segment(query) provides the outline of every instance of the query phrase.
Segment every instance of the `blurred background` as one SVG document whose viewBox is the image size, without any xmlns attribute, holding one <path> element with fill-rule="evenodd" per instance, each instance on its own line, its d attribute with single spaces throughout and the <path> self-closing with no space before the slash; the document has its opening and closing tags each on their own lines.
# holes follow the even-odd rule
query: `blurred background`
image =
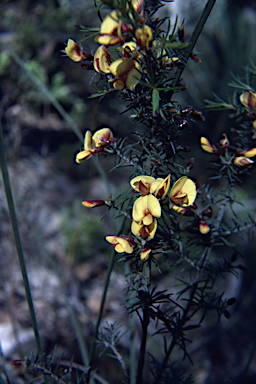
<svg viewBox="0 0 256 384">
<path fill-rule="evenodd" d="M 78 166 L 73 159 L 81 145 L 69 122 L 83 133 L 88 129 L 93 131 L 100 127 L 110 126 L 116 137 L 123 137 L 141 128 L 133 123 L 129 113 L 121 114 L 126 108 L 117 91 L 100 100 L 88 97 L 95 92 L 90 83 L 95 71 L 83 69 L 63 54 L 68 37 L 81 42 L 84 37 L 78 26 L 83 25 L 92 27 L 100 25 L 93 1 L 63 0 L 1 0 L 0 8 L 0 116 L 5 138 L 5 144 L 21 234 L 41 336 L 46 353 L 50 353 L 57 344 L 57 356 L 63 353 L 66 360 L 74 356 L 74 361 L 81 362 L 74 331 L 59 282 L 49 260 L 54 260 L 67 290 L 70 302 L 76 312 L 86 340 L 90 340 L 98 310 L 111 248 L 103 239 L 106 234 L 115 234 L 115 228 L 108 216 L 101 221 L 105 208 L 91 211 L 83 208 L 80 201 L 88 199 L 107 199 L 110 193 L 118 194 L 128 189 L 129 174 L 119 170 L 110 173 L 110 185 L 105 185 L 92 159 Z M 210 112 L 205 109 L 205 99 L 213 100 L 213 92 L 224 100 L 232 99 L 233 90 L 227 86 L 233 75 L 244 76 L 244 67 L 251 61 L 256 63 L 256 5 L 254 0 L 218 0 L 195 48 L 202 60 L 201 64 L 190 62 L 184 73 L 183 80 L 189 88 L 176 98 L 184 106 L 190 105 L 202 111 L 207 120 L 203 123 L 190 122 L 181 139 L 193 148 L 192 156 L 197 159 L 193 173 L 200 183 L 205 183 L 210 174 L 205 171 L 203 156 L 198 144 L 198 138 L 203 134 L 211 138 L 212 142 L 219 140 L 223 132 L 229 133 L 235 122 L 227 112 Z M 208 326 L 200 331 L 190 350 L 194 365 L 184 363 L 188 373 L 193 372 L 196 383 L 256 383 L 255 343 L 256 337 L 254 322 L 256 310 L 254 297 L 256 293 L 255 272 L 255 249 L 252 238 L 244 236 L 241 241 L 236 239 L 238 247 L 242 248 L 246 256 L 244 263 L 248 268 L 238 279 L 233 277 L 223 283 L 230 297 L 237 296 L 237 305 L 233 308 L 231 319 L 216 325 L 216 317 L 208 319 Z M 0 185 L 0 334 L 1 348 L 7 363 L 24 355 L 34 348 L 33 337 L 3 188 L 1 180 Z M 128 323 L 122 304 L 124 300 L 126 284 L 122 268 L 118 266 L 113 273 L 103 321 Z M 202 0 L 175 0 L 160 11 L 163 16 L 169 15 L 173 23 L 178 12 L 180 23 L 185 17 L 185 40 L 189 38 L 206 2 Z M 256 181 L 254 176 L 246 181 L 246 192 L 239 191 L 244 205 L 239 211 L 241 215 L 254 210 Z M 99 371 L 111 383 L 120 383 L 122 371 L 112 374 L 111 360 L 101 358 Z M 113 158 L 98 157 L 103 169 L 108 173 L 114 165 Z M 94 53 L 97 47 L 93 40 L 82 41 L 84 51 Z M 12 382 L 23 382 L 14 369 L 10 368 Z M 155 277 L 163 287 L 168 275 Z M 121 348 L 125 351 L 128 341 L 124 337 Z M 63 110 L 70 118 L 64 119 Z"/>
</svg>

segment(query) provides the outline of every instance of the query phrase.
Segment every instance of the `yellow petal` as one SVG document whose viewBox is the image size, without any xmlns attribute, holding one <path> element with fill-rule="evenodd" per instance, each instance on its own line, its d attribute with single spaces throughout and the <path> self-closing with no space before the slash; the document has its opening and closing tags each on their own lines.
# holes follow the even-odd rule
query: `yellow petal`
<svg viewBox="0 0 256 384">
<path fill-rule="evenodd" d="M 143 218 L 149 214 L 150 214 L 158 219 L 161 215 L 161 207 L 159 202 L 156 197 L 150 194 L 151 195 L 142 196 L 138 198 L 135 202 L 133 206 L 133 210 L 132 215 L 133 219 L 138 222 L 143 220 Z"/>
<path fill-rule="evenodd" d="M 132 68 L 133 68 L 135 64 L 133 59 L 125 58 L 121 58 L 116 60 L 110 65 L 109 69 L 112 74 L 117 77 L 120 78 L 127 75 Z"/>
<path fill-rule="evenodd" d="M 154 192 L 155 192 L 155 196 L 161 197 L 163 200 L 168 192 L 170 185 L 170 175 L 168 175 L 167 178 L 163 179 L 156 179 L 160 181 L 160 182 L 157 188 Z"/>
<path fill-rule="evenodd" d="M 243 153 L 244 156 L 247 157 L 252 157 L 256 156 L 256 148 L 252 148 L 248 150 Z"/>
<path fill-rule="evenodd" d="M 154 238 L 157 227 L 157 220 L 155 219 L 152 224 L 146 227 L 145 228 L 148 234 L 148 238 L 151 239 L 153 239 Z"/>
<path fill-rule="evenodd" d="M 234 160 L 234 164 L 240 166 L 244 166 L 249 165 L 255 162 L 249 158 L 248 158 L 244 156 L 238 156 L 240 157 L 235 157 Z"/>
<path fill-rule="evenodd" d="M 101 200 L 91 200 L 87 201 L 83 201 L 82 203 L 85 207 L 90 208 L 96 207 L 99 206 L 105 205 L 105 201 Z"/>
<path fill-rule="evenodd" d="M 192 180 L 185 176 L 183 176 L 175 182 L 170 192 L 170 200 L 175 204 L 179 204 L 182 206 L 187 206 L 191 205 L 195 201 L 196 195 L 196 188 L 195 184 Z"/>
<path fill-rule="evenodd" d="M 141 250 L 140 257 L 142 261 L 147 261 L 149 257 L 149 255 L 151 251 L 151 249 L 147 247 L 148 248 L 144 248 L 142 251 Z"/>
<path fill-rule="evenodd" d="M 199 226 L 199 230 L 202 234 L 206 234 L 209 233 L 210 229 L 210 228 L 206 222 L 205 220 L 201 220 Z"/>
<path fill-rule="evenodd" d="M 86 131 L 84 142 L 84 149 L 85 151 L 89 151 L 92 150 L 92 135 L 90 131 Z"/>
<path fill-rule="evenodd" d="M 107 34 L 111 34 L 118 28 L 119 22 L 119 14 L 117 10 L 113 10 L 112 12 L 105 17 L 101 24 L 100 31 L 100 33 Z"/>
<path fill-rule="evenodd" d="M 110 68 L 110 59 L 109 55 L 105 46 L 101 45 L 96 51 L 94 57 L 94 68 L 97 72 L 102 73 L 110 73 L 109 66 Z"/>
<path fill-rule="evenodd" d="M 133 90 L 137 84 L 138 84 L 141 77 L 141 73 L 137 68 L 133 67 L 129 72 L 127 76 L 126 82 L 126 86 L 129 90 Z"/>
<path fill-rule="evenodd" d="M 116 251 L 119 253 L 125 252 L 130 254 L 131 253 L 133 252 L 133 246 L 125 239 L 121 237 L 117 236 L 107 236 L 106 239 L 108 242 L 114 245 Z"/>
<path fill-rule="evenodd" d="M 143 225 L 133 220 L 131 226 L 131 231 L 136 237 L 140 237 L 140 231 Z"/>
<path fill-rule="evenodd" d="M 113 87 L 117 90 L 123 90 L 125 86 L 125 83 L 122 81 L 118 79 L 114 79 L 113 83 Z"/>
<path fill-rule="evenodd" d="M 71 39 L 68 39 L 67 45 L 65 49 L 65 52 L 69 58 L 76 62 L 78 62 L 82 60 L 82 55 L 80 47 Z"/>
<path fill-rule="evenodd" d="M 92 137 L 92 143 L 93 147 L 100 147 L 107 144 L 113 137 L 113 135 L 112 131 L 108 128 L 104 128 L 95 132 L 93 136 Z"/>
<path fill-rule="evenodd" d="M 253 93 L 249 91 L 250 92 L 246 92 L 240 95 L 240 101 L 243 105 L 252 109 L 256 107 L 256 93 Z"/>
<path fill-rule="evenodd" d="M 135 32 L 135 37 L 136 35 L 137 42 L 143 50 L 144 49 L 149 50 L 149 45 L 152 40 L 152 35 L 153 37 L 152 30 L 149 26 L 145 25 L 141 28 L 138 28 Z"/>
<path fill-rule="evenodd" d="M 130 55 L 130 56 L 135 52 L 137 48 L 137 44 L 134 42 L 128 42 L 122 45 L 122 54 L 124 55 L 125 53 L 129 53 Z"/>
<path fill-rule="evenodd" d="M 92 150 L 85 150 L 87 151 L 82 151 L 77 154 L 76 157 L 76 161 L 77 163 L 81 163 L 87 159 L 92 156 L 94 151 Z"/>
<path fill-rule="evenodd" d="M 155 178 L 150 176 L 142 175 L 143 176 L 138 176 L 132 179 L 130 182 L 131 185 L 134 190 L 140 192 L 139 185 L 140 181 L 141 182 L 149 189 L 150 189 L 150 185 L 155 181 Z"/>
<path fill-rule="evenodd" d="M 215 151 L 218 151 L 216 147 L 212 145 L 208 139 L 204 137 L 201 137 L 200 140 L 202 149 L 207 152 L 212 153 L 218 153 Z"/>
</svg>

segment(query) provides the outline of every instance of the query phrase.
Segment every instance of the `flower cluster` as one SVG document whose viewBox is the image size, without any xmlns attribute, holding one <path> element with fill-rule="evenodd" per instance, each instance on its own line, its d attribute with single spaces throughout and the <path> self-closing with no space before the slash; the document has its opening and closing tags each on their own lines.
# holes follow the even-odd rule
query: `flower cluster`
<svg viewBox="0 0 256 384">
<path fill-rule="evenodd" d="M 160 219 L 162 210 L 161 205 L 168 193 L 170 186 L 170 174 L 165 178 L 155 178 L 151 176 L 142 175 L 134 178 L 130 181 L 133 190 L 141 195 L 134 202 L 132 210 L 132 215 L 131 232 L 136 237 L 122 235 L 118 236 L 107 236 L 106 239 L 109 243 L 113 244 L 116 251 L 120 253 L 124 252 L 130 254 L 137 245 L 140 249 L 140 256 L 141 260 L 146 261 L 149 257 L 151 249 L 145 244 L 154 238 L 157 228 L 157 220 Z M 186 176 L 182 176 L 173 185 L 169 193 L 169 207 L 174 209 L 191 206 L 194 202 L 196 198 L 196 186 L 194 182 Z M 110 205 L 102 200 L 90 200 L 82 202 L 85 207 L 94 207 L 104 205 Z"/>
<path fill-rule="evenodd" d="M 69 38 L 65 52 L 72 60 L 76 62 L 93 59 L 93 67 L 97 73 L 112 75 L 109 81 L 113 85 L 114 89 L 121 90 L 125 87 L 132 91 L 141 78 L 141 68 L 140 61 L 141 55 L 138 50 L 149 51 L 153 36 L 152 29 L 146 24 L 146 17 L 143 8 L 143 0 L 133 0 L 126 9 L 122 12 L 118 9 L 112 10 L 104 19 L 101 24 L 99 35 L 95 38 L 95 42 L 101 44 L 96 51 L 94 57 L 88 54 L 84 53 L 77 43 Z M 116 50 L 110 52 L 110 47 L 120 47 L 120 58 L 113 57 Z"/>
<path fill-rule="evenodd" d="M 230 144 L 226 134 L 223 134 L 224 138 L 218 143 L 219 147 L 223 149 L 224 151 L 224 157 L 221 153 L 207 138 L 203 137 L 202 136 L 200 140 L 202 149 L 207 152 L 210 153 L 220 156 L 221 163 L 224 165 L 230 165 L 232 162 L 234 165 L 241 166 L 245 166 L 251 164 L 255 162 L 250 158 L 256 156 L 256 148 L 245 149 L 241 149 L 236 151 L 235 154 L 229 152 L 230 148 Z"/>
<path fill-rule="evenodd" d="M 109 128 L 104 128 L 95 132 L 93 136 L 92 135 L 90 131 L 87 131 L 85 135 L 84 142 L 83 150 L 80 151 L 76 156 L 76 163 L 80 163 L 88 159 L 94 155 L 100 153 L 104 152 L 105 148 L 109 148 L 110 144 L 115 142 L 115 139 L 113 138 L 113 134 Z"/>
</svg>

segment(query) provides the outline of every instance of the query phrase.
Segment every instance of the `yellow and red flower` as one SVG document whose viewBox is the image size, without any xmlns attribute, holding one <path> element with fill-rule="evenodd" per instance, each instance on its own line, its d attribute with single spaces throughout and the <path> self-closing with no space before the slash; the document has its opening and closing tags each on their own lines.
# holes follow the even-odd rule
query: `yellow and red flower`
<svg viewBox="0 0 256 384">
<path fill-rule="evenodd" d="M 224 138 L 220 140 L 219 145 L 220 147 L 224 149 L 224 150 L 226 153 L 229 149 L 229 141 L 226 134 L 225 133 L 223 134 Z"/>
<path fill-rule="evenodd" d="M 68 57 L 75 62 L 77 62 L 85 60 L 92 60 L 93 58 L 94 57 L 90 54 L 88 54 L 83 51 L 82 50 L 76 42 L 71 39 L 68 39 L 67 45 L 65 49 L 65 52 Z"/>
<path fill-rule="evenodd" d="M 107 236 L 106 239 L 109 243 L 114 245 L 114 248 L 116 252 L 121 253 L 125 252 L 126 253 L 131 254 L 136 244 L 133 237 L 131 236 L 119 235 L 121 236 Z"/>
<path fill-rule="evenodd" d="M 95 38 L 95 41 L 99 43 L 104 45 L 111 46 L 122 43 L 125 39 L 125 38 L 122 33 L 127 33 L 132 29 L 131 25 L 126 24 L 121 21 L 120 16 L 121 18 L 121 13 L 117 10 L 113 10 L 110 14 L 106 16 L 101 24 L 100 31 L 99 35 Z"/>
<path fill-rule="evenodd" d="M 152 250 L 148 247 L 144 247 L 140 254 L 140 257 L 142 261 L 147 261 L 149 259 L 149 255 L 151 251 Z"/>
<path fill-rule="evenodd" d="M 209 233 L 210 229 L 209 225 L 206 223 L 205 219 L 201 218 L 200 221 L 199 225 L 199 229 L 200 233 L 205 234 Z"/>
<path fill-rule="evenodd" d="M 159 218 L 161 215 L 161 207 L 159 202 L 157 198 L 151 194 L 143 196 L 142 196 L 137 199 L 134 203 L 133 207 L 132 216 L 133 220 L 147 226 L 151 224 L 154 220 L 154 218 Z"/>
<path fill-rule="evenodd" d="M 244 166 L 249 165 L 254 163 L 254 161 L 247 157 L 243 156 L 238 156 L 240 157 L 235 157 L 233 161 L 234 161 L 234 164 L 240 166 Z"/>
<path fill-rule="evenodd" d="M 126 86 L 129 90 L 133 90 L 138 83 L 141 77 L 141 67 L 139 63 L 135 60 L 127 57 L 123 57 L 118 59 L 111 63 L 109 69 L 111 74 L 115 76 L 115 78 L 109 81 L 113 82 L 113 87 L 118 90 L 122 90 Z"/>
<path fill-rule="evenodd" d="M 150 49 L 150 44 L 152 40 L 153 35 L 152 33 L 152 29 L 147 25 L 145 25 L 140 28 L 136 29 L 135 34 L 136 39 L 136 43 L 143 49 L 147 51 Z"/>
<path fill-rule="evenodd" d="M 104 148 L 108 146 L 116 140 L 113 138 L 113 134 L 109 128 L 104 128 L 95 132 L 93 136 L 92 135 L 90 131 L 87 131 L 85 135 L 84 144 L 84 149 L 77 154 L 76 159 L 76 163 L 80 163 L 88 159 L 94 155 L 96 153 L 104 152 Z"/>
<path fill-rule="evenodd" d="M 202 149 L 207 152 L 210 153 L 211 153 L 215 154 L 220 155 L 220 153 L 218 149 L 213 145 L 210 142 L 207 138 L 203 137 L 201 137 L 200 141 Z"/>
<path fill-rule="evenodd" d="M 135 236 L 146 240 L 147 239 L 152 239 L 154 238 L 157 227 L 157 220 L 153 218 L 153 222 L 149 225 L 144 225 L 143 223 L 139 222 L 137 222 L 133 220 L 131 226 L 131 231 Z"/>
<path fill-rule="evenodd" d="M 170 175 L 166 176 L 168 177 L 164 179 L 163 178 L 159 178 L 155 179 L 154 177 L 143 175 L 133 178 L 130 182 L 132 188 L 136 191 L 140 192 L 142 195 L 155 194 L 155 196 L 160 197 L 161 197 L 163 200 L 166 195 L 168 191 L 170 184 Z"/>
<path fill-rule="evenodd" d="M 105 201 L 101 200 L 86 200 L 88 201 L 83 201 L 82 203 L 85 207 L 89 208 L 93 208 L 98 206 L 102 206 L 105 205 Z"/>
<path fill-rule="evenodd" d="M 253 112 L 255 110 L 256 106 L 256 93 L 249 91 L 250 92 L 246 92 L 240 95 L 240 101 L 244 106 L 249 108 L 249 110 Z"/>
<path fill-rule="evenodd" d="M 154 237 L 157 227 L 157 220 L 161 215 L 161 207 L 159 202 L 157 198 L 151 194 L 139 197 L 135 202 L 133 206 L 132 216 L 133 220 L 131 227 L 131 230 L 134 235 L 143 239 L 151 239 Z"/>
<path fill-rule="evenodd" d="M 110 58 L 107 50 L 105 46 L 103 45 L 101 45 L 96 51 L 94 57 L 94 63 L 93 61 L 94 68 L 97 72 L 102 73 L 110 73 L 109 66 L 110 68 Z"/>
<path fill-rule="evenodd" d="M 196 186 L 194 182 L 186 176 L 182 176 L 181 178 L 176 181 L 171 189 L 169 197 L 170 201 L 170 209 L 173 205 L 179 205 L 183 207 L 185 207 L 189 206 L 193 204 L 196 198 Z"/>
</svg>

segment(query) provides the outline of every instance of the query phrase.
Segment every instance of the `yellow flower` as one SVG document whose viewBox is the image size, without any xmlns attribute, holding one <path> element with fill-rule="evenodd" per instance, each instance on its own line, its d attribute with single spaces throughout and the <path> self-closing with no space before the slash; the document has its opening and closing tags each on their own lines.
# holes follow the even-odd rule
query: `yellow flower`
<svg viewBox="0 0 256 384">
<path fill-rule="evenodd" d="M 219 145 L 221 147 L 226 151 L 230 150 L 229 149 L 229 141 L 226 134 L 225 133 L 223 134 L 224 138 L 220 140 Z"/>
<path fill-rule="evenodd" d="M 105 201 L 101 200 L 90 200 L 86 201 L 83 201 L 82 203 L 85 207 L 89 208 L 93 208 L 93 207 L 105 205 Z"/>
<path fill-rule="evenodd" d="M 209 233 L 210 229 L 210 228 L 204 219 L 201 219 L 200 222 L 199 226 L 199 230 L 202 234 L 206 234 Z"/>
<path fill-rule="evenodd" d="M 155 196 L 160 197 L 163 199 L 166 195 L 168 191 L 170 184 L 170 175 L 168 175 L 166 179 L 160 178 L 155 179 L 154 177 L 143 175 L 133 178 L 130 182 L 132 188 L 136 191 L 140 192 L 142 195 L 155 194 Z"/>
<path fill-rule="evenodd" d="M 162 198 L 160 199 L 164 199 L 166 195 L 168 192 L 170 185 L 170 175 L 169 175 L 164 179 L 162 179 L 162 181 L 158 186 L 154 193 L 155 195 L 156 196 Z"/>
<path fill-rule="evenodd" d="M 68 39 L 67 45 L 65 49 L 65 52 L 69 58 L 76 62 L 78 62 L 82 60 L 83 58 L 82 52 L 78 44 L 73 41 L 72 39 Z"/>
<path fill-rule="evenodd" d="M 135 35 L 137 44 L 143 49 L 148 50 L 150 49 L 149 44 L 151 43 L 153 35 L 150 27 L 146 25 L 142 26 L 144 27 L 139 28 L 135 31 Z"/>
<path fill-rule="evenodd" d="M 215 154 L 220 154 L 219 150 L 214 146 L 213 146 L 207 138 L 203 137 L 201 137 L 200 141 L 202 149 L 207 152 Z"/>
<path fill-rule="evenodd" d="M 113 134 L 109 128 L 104 128 L 95 132 L 93 136 L 92 135 L 90 131 L 87 131 L 85 135 L 84 144 L 84 149 L 77 154 L 76 159 L 76 163 L 80 163 L 93 156 L 94 153 L 99 153 L 104 151 L 104 148 L 114 142 Z"/>
<path fill-rule="evenodd" d="M 111 46 L 122 43 L 124 40 L 122 33 L 126 33 L 130 31 L 132 28 L 131 26 L 124 23 L 119 19 L 121 15 L 118 10 L 113 10 L 110 14 L 106 16 L 101 24 L 100 31 L 99 35 L 95 38 L 95 41 L 99 43 L 104 45 Z"/>
<path fill-rule="evenodd" d="M 131 4 L 134 9 L 138 15 L 138 13 L 139 13 L 143 5 L 144 1 L 145 0 L 131 0 Z"/>
<path fill-rule="evenodd" d="M 105 46 L 101 45 L 96 51 L 94 57 L 94 63 L 93 61 L 94 68 L 97 72 L 102 73 L 110 73 L 109 66 L 110 68 L 110 58 L 107 50 Z"/>
<path fill-rule="evenodd" d="M 240 95 L 240 101 L 245 107 L 249 107 L 249 108 L 252 112 L 256 107 L 256 93 L 249 91 L 250 92 L 246 92 Z"/>
<path fill-rule="evenodd" d="M 131 226 L 131 232 L 137 237 L 139 237 L 143 239 L 153 239 L 153 236 L 154 238 L 157 227 L 157 220 L 153 218 L 153 222 L 149 225 L 144 225 L 140 222 L 137 222 L 133 220 Z"/>
<path fill-rule="evenodd" d="M 195 184 L 192 180 L 185 176 L 182 177 L 176 181 L 171 189 L 169 197 L 170 199 L 170 206 L 171 208 L 173 204 L 177 204 L 183 206 L 181 207 L 186 207 L 192 205 L 194 202 L 196 198 L 196 188 Z"/>
<path fill-rule="evenodd" d="M 141 68 L 139 63 L 131 58 L 124 57 L 114 61 L 110 66 L 109 69 L 111 73 L 115 76 L 115 79 L 111 80 L 113 83 L 113 87 L 118 90 L 122 90 L 125 86 L 132 91 L 138 83 L 140 78 L 141 78 Z"/>
<path fill-rule="evenodd" d="M 135 202 L 133 206 L 132 216 L 134 221 L 139 222 L 142 224 L 147 226 L 153 223 L 154 219 L 155 218 L 159 218 L 161 215 L 161 207 L 159 202 L 156 197 L 151 194 L 148 195 L 139 197 Z"/>
<path fill-rule="evenodd" d="M 243 156 L 238 156 L 240 157 L 235 157 L 234 160 L 234 164 L 240 166 L 244 166 L 249 165 L 253 163 L 254 163 L 254 161 L 247 157 Z"/>
<path fill-rule="evenodd" d="M 116 252 L 121 253 L 125 252 L 126 253 L 131 254 L 133 251 L 134 246 L 136 245 L 134 240 L 132 236 L 125 236 L 119 235 L 121 236 L 107 236 L 106 239 L 109 243 L 114 245 L 114 248 Z"/>
<path fill-rule="evenodd" d="M 250 157 L 248 158 L 256 156 L 256 148 L 252 148 L 244 151 L 241 151 L 237 152 L 237 154 L 242 155 L 246 157 Z"/>
<path fill-rule="evenodd" d="M 140 256 L 141 260 L 143 261 L 147 261 L 149 257 L 149 255 L 151 251 L 152 250 L 148 247 L 146 247 L 141 251 Z"/>
</svg>

